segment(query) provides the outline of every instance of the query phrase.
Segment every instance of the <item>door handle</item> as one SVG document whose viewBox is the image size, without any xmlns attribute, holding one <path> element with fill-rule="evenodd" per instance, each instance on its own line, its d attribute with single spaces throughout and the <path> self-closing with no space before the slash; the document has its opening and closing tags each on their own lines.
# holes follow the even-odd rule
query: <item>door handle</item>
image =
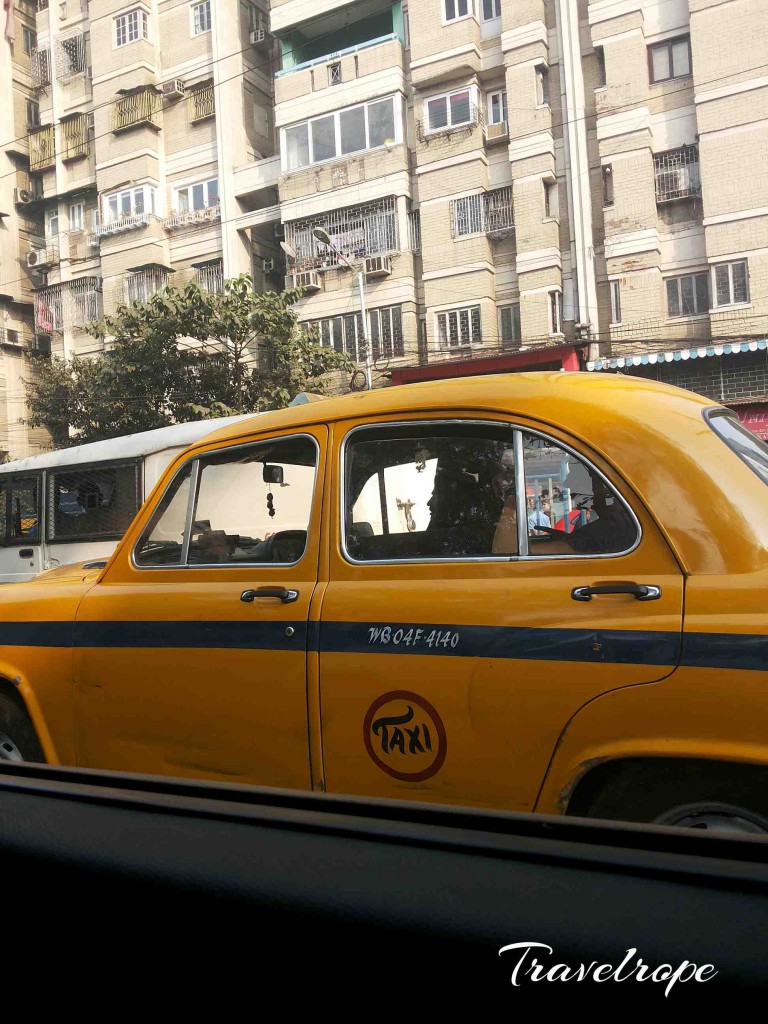
<svg viewBox="0 0 768 1024">
<path fill-rule="evenodd" d="M 574 601 L 589 602 L 594 595 L 631 595 L 641 601 L 659 600 L 662 592 L 661 587 L 654 585 L 642 585 L 631 583 L 617 583 L 594 586 L 582 586 L 573 588 L 571 596 Z"/>
<path fill-rule="evenodd" d="M 243 591 L 240 596 L 240 600 L 245 603 L 252 603 L 257 598 L 276 598 L 285 603 L 293 603 L 299 598 L 299 590 L 274 587 L 265 587 L 257 590 L 251 589 Z"/>
<path fill-rule="evenodd" d="M 33 548 L 22 548 L 19 552 L 19 557 L 23 559 L 32 558 L 34 554 Z"/>
</svg>

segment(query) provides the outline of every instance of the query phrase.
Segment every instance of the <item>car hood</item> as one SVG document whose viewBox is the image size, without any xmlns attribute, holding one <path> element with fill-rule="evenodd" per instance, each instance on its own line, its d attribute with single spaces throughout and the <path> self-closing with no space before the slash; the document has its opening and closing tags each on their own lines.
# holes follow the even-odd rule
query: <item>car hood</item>
<svg viewBox="0 0 768 1024">
<path fill-rule="evenodd" d="M 89 584 L 95 582 L 103 572 L 103 568 L 93 568 L 93 562 L 86 561 L 59 566 L 42 572 L 33 577 L 26 585 L 38 586 L 44 584 L 61 585 L 81 582 Z"/>
</svg>

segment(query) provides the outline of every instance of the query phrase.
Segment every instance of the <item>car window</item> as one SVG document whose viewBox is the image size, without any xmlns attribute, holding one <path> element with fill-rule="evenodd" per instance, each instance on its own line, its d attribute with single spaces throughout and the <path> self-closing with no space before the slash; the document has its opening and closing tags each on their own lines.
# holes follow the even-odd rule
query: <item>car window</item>
<svg viewBox="0 0 768 1024">
<path fill-rule="evenodd" d="M 768 484 L 768 445 L 740 423 L 737 416 L 732 412 L 718 410 L 705 417 L 711 427 L 732 451 L 742 459 L 764 482 Z"/>
<path fill-rule="evenodd" d="M 527 556 L 619 554 L 632 548 L 640 537 L 636 518 L 602 475 L 570 451 L 542 435 L 493 424 L 448 424 L 396 426 L 355 431 L 346 444 L 344 542 L 347 555 L 356 561 L 374 561 L 517 557 L 524 542 Z M 522 468 L 518 464 L 515 435 L 519 435 Z"/>
<path fill-rule="evenodd" d="M 227 450 L 198 460 L 196 492 L 187 551 L 185 546 L 189 501 L 190 476 L 174 482 L 155 519 L 137 549 L 135 559 L 139 566 L 188 564 L 200 565 L 278 563 L 287 564 L 298 562 L 306 548 L 317 463 L 317 445 L 312 438 L 302 435 Z"/>
<path fill-rule="evenodd" d="M 7 543 L 15 544 L 24 543 L 37 543 L 39 539 L 39 484 L 36 478 L 14 479 L 3 482 L 0 488 L 2 495 L 3 535 Z"/>
<path fill-rule="evenodd" d="M 47 522 L 47 539 L 53 542 L 72 539 L 89 540 L 121 537 L 131 523 L 139 508 L 139 476 L 137 464 L 104 465 L 53 471 L 48 477 Z"/>
<path fill-rule="evenodd" d="M 575 454 L 543 435 L 523 432 L 523 446 L 525 473 L 527 533 L 529 553 L 538 556 L 570 554 L 583 555 L 617 554 L 631 549 L 640 537 L 637 522 L 625 504 L 602 475 Z"/>
</svg>

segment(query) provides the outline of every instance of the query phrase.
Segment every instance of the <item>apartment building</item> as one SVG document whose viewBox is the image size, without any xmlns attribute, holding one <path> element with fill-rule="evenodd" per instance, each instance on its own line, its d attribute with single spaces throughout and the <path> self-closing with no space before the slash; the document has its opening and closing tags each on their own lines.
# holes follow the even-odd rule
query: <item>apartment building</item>
<svg viewBox="0 0 768 1024">
<path fill-rule="evenodd" d="M 28 433 L 18 421 L 23 414 L 23 378 L 34 351 L 46 351 L 67 357 L 97 353 L 101 344 L 85 331 L 88 325 L 126 300 L 147 299 L 166 284 L 197 280 L 206 290 L 220 290 L 224 278 L 254 272 L 257 288 L 282 286 L 272 212 L 260 213 L 258 207 L 274 207 L 273 44 L 267 25 L 267 10 L 248 0 L 40 0 L 15 3 L 17 38 L 11 45 L 13 82 L 2 81 L 3 125 L 5 174 L 0 185 L 4 218 L 15 229 L 1 239 L 5 333 L 19 349 L 3 344 L 7 395 L 22 403 L 6 414 L 7 428 L 0 420 L 0 445 L 21 456 L 45 440 Z"/>
<path fill-rule="evenodd" d="M 324 341 L 359 355 L 363 328 L 355 276 L 345 262 L 365 273 L 371 348 L 377 378 L 401 381 L 530 366 L 601 369 L 666 366 L 667 377 L 694 349 L 715 377 L 740 359 L 765 371 L 765 348 L 751 342 L 768 334 L 768 176 L 759 161 L 768 141 L 768 87 L 763 56 L 768 52 L 768 6 L 758 0 L 362 0 L 271 0 L 271 28 L 281 42 L 282 66 L 275 79 L 275 114 L 281 148 L 280 210 L 294 281 L 307 287 L 301 318 L 317 325 Z M 768 395 L 768 372 L 753 389 Z"/>
</svg>

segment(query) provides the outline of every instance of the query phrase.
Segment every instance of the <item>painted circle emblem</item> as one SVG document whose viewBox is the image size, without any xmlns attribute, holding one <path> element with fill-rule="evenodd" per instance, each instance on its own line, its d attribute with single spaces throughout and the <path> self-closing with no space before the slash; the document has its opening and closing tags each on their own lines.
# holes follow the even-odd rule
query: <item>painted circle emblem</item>
<svg viewBox="0 0 768 1024">
<path fill-rule="evenodd" d="M 384 693 L 372 703 L 365 716 L 363 734 L 366 749 L 371 759 L 383 772 L 400 781 L 421 782 L 434 776 L 441 768 L 445 760 L 447 749 L 447 740 L 445 728 L 438 712 L 430 702 L 413 692 L 400 690 Z"/>
</svg>

